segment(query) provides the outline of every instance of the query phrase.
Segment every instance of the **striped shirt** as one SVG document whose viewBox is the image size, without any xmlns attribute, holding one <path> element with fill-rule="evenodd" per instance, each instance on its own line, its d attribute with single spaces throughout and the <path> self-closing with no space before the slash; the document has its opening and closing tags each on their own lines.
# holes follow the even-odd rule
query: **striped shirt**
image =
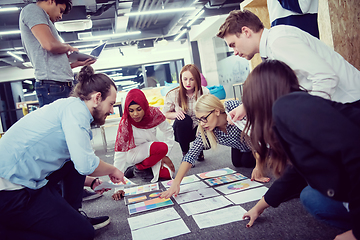
<svg viewBox="0 0 360 240">
<path fill-rule="evenodd" d="M 238 149 L 242 152 L 247 152 L 251 151 L 247 143 L 241 141 L 241 135 L 242 131 L 234 125 L 227 124 L 226 128 L 227 132 L 226 134 L 217 127 L 213 131 L 215 136 L 217 140 L 218 144 Z M 200 132 L 192 143 L 191 147 L 187 154 L 184 156 L 183 161 L 190 163 L 193 165 L 198 158 L 201 152 L 206 149 L 203 143 Z M 228 112 L 240 105 L 240 102 L 236 100 L 230 100 L 225 102 L 225 108 Z"/>
</svg>

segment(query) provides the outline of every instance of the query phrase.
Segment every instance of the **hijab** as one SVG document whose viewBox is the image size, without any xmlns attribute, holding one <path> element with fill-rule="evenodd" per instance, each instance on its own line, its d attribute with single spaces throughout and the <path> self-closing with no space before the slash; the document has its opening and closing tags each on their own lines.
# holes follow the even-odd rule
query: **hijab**
<svg viewBox="0 0 360 240">
<path fill-rule="evenodd" d="M 134 140 L 133 134 L 132 125 L 137 128 L 144 129 L 149 129 L 154 127 L 165 121 L 165 117 L 161 111 L 158 108 L 149 106 L 149 104 L 146 98 L 144 93 L 139 89 L 133 89 L 128 92 L 125 100 L 124 109 L 124 113 L 119 124 L 115 145 L 115 151 L 125 152 L 131 149 L 136 147 Z M 129 113 L 129 107 L 132 102 L 134 102 L 139 105 L 144 111 L 144 116 L 140 122 L 135 122 L 131 117 Z"/>
</svg>

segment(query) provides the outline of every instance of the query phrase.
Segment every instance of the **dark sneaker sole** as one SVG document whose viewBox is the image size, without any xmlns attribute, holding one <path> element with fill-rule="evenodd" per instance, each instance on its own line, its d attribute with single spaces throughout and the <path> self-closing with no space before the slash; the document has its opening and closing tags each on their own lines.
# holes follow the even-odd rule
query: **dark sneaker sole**
<svg viewBox="0 0 360 240">
<path fill-rule="evenodd" d="M 125 170 L 124 175 L 126 178 L 133 178 L 134 176 L 134 166 L 130 166 Z"/>
<path fill-rule="evenodd" d="M 97 230 L 102 228 L 106 226 L 110 223 L 110 216 L 107 220 L 101 223 L 94 225 L 93 226 L 94 230 Z"/>
</svg>

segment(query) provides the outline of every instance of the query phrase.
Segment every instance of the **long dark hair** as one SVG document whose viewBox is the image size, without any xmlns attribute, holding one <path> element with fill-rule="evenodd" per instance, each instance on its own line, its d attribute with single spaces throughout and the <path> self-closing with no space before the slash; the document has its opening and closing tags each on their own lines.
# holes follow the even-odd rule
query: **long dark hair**
<svg viewBox="0 0 360 240">
<path fill-rule="evenodd" d="M 247 120 L 243 134 L 248 134 L 250 131 L 250 138 L 252 146 L 255 152 L 259 154 L 259 161 L 263 171 L 266 165 L 271 168 L 276 176 L 281 175 L 287 163 L 287 157 L 273 130 L 274 123 L 272 115 L 272 107 L 275 101 L 282 96 L 295 91 L 302 91 L 299 85 L 298 80 L 293 70 L 283 62 L 275 60 L 271 60 L 263 62 L 254 69 L 249 75 L 244 84 L 242 101 L 246 111 Z"/>
<path fill-rule="evenodd" d="M 82 100 L 91 100 L 91 94 L 95 92 L 100 92 L 102 100 L 105 100 L 110 93 L 111 85 L 116 89 L 117 88 L 113 80 L 106 75 L 102 73 L 94 74 L 94 69 L 90 66 L 84 66 L 81 70 L 77 76 L 78 83 L 77 83 L 70 96 L 78 97 Z"/>
</svg>

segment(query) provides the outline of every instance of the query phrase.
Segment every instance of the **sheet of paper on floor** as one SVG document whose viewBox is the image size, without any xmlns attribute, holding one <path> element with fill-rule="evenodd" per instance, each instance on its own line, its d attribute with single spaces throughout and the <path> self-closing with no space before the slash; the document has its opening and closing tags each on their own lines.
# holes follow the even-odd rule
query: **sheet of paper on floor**
<svg viewBox="0 0 360 240">
<path fill-rule="evenodd" d="M 229 194 L 237 192 L 242 191 L 256 187 L 261 186 L 263 186 L 264 185 L 260 183 L 255 181 L 251 181 L 250 179 L 246 179 L 241 181 L 235 182 L 221 186 L 217 187 L 214 188 L 224 194 Z"/>
<path fill-rule="evenodd" d="M 141 228 L 147 227 L 153 225 L 181 218 L 180 216 L 173 207 L 172 207 L 149 213 L 138 216 L 128 218 L 129 225 L 131 230 L 135 230 Z"/>
<path fill-rule="evenodd" d="M 132 239 L 135 240 L 154 240 L 165 239 L 185 234 L 190 232 L 189 228 L 188 228 L 185 223 L 182 219 L 179 219 L 175 220 L 163 223 L 132 231 Z"/>
<path fill-rule="evenodd" d="M 100 190 L 104 188 L 116 188 L 118 190 L 122 190 L 126 187 L 134 186 L 138 184 L 136 184 L 125 177 L 124 178 L 126 184 L 121 183 L 123 182 L 118 183 L 114 183 L 110 181 L 106 182 L 104 182 L 99 185 L 94 189 L 95 191 Z"/>
<path fill-rule="evenodd" d="M 176 197 L 174 197 L 175 201 L 179 204 L 181 204 L 185 203 L 202 199 L 205 199 L 211 197 L 217 196 L 221 195 L 212 188 L 203 188 L 205 189 L 201 189 L 194 191 L 189 192 L 181 194 L 180 194 Z"/>
<path fill-rule="evenodd" d="M 227 198 L 235 204 L 240 204 L 257 200 L 260 200 L 264 194 L 265 194 L 268 189 L 267 187 L 263 186 L 264 187 L 255 188 L 240 192 L 227 195 L 224 196 Z"/>
<path fill-rule="evenodd" d="M 132 195 L 140 194 L 146 192 L 157 190 L 159 190 L 159 188 L 158 183 L 151 183 L 153 184 L 148 184 L 140 186 L 129 188 L 125 189 L 125 196 Z"/>
<path fill-rule="evenodd" d="M 180 186 L 180 192 L 178 193 L 183 193 L 197 190 L 205 188 L 208 188 L 209 186 L 203 182 L 201 181 L 197 182 L 187 184 Z"/>
<path fill-rule="evenodd" d="M 135 195 L 131 195 L 125 196 L 124 201 L 126 206 L 127 205 L 135 203 L 141 202 L 152 199 L 157 198 L 161 195 L 162 191 L 163 190 L 154 190 L 156 191 L 147 192 Z"/>
<path fill-rule="evenodd" d="M 224 168 L 211 171 L 198 174 L 196 175 L 202 179 L 218 177 L 219 176 L 225 175 L 237 172 L 233 170 L 227 167 L 228 168 Z"/>
<path fill-rule="evenodd" d="M 180 206 L 187 215 L 188 216 L 209 211 L 221 208 L 233 204 L 229 200 L 222 196 L 218 196 L 216 197 L 202 200 L 183 204 L 181 205 Z"/>
<path fill-rule="evenodd" d="M 235 173 L 233 174 L 227 175 L 214 178 L 209 179 L 205 179 L 204 182 L 210 186 L 215 186 L 219 185 L 233 182 L 245 179 L 248 178 L 243 175 L 239 173 Z"/>
<path fill-rule="evenodd" d="M 200 181 L 200 179 L 194 175 L 189 175 L 191 176 L 187 176 L 183 178 L 180 184 L 181 185 L 182 185 L 198 181 Z M 162 184 L 165 188 L 169 188 L 171 185 L 173 180 L 169 180 L 167 181 L 163 181 L 161 182 Z"/>
<path fill-rule="evenodd" d="M 243 216 L 247 211 L 241 207 L 239 206 L 231 206 L 226 208 L 225 208 L 205 213 L 192 215 L 196 223 L 200 229 L 221 225 L 237 221 L 241 221 Z"/>
<path fill-rule="evenodd" d="M 128 205 L 129 215 L 133 214 L 154 209 L 172 205 L 174 204 L 170 198 L 166 199 L 162 198 L 154 198 L 156 199 L 146 200 L 146 201 Z"/>
</svg>

